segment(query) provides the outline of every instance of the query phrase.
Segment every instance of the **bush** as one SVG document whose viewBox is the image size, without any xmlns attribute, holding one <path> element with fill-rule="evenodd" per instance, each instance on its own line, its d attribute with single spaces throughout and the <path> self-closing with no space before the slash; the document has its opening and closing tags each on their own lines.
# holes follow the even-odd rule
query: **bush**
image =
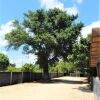
<svg viewBox="0 0 100 100">
<path fill-rule="evenodd" d="M 41 72 L 41 71 L 40 67 L 32 64 L 27 64 L 26 62 L 26 64 L 22 66 L 21 71 L 26 72 Z"/>
<path fill-rule="evenodd" d="M 73 64 L 73 63 L 66 62 L 62 61 L 61 61 L 54 67 L 49 67 L 49 72 L 55 72 L 68 73 L 76 71 L 76 69 Z"/>
<path fill-rule="evenodd" d="M 6 70 L 6 69 L 9 65 L 9 58 L 5 55 L 1 53 L 0 54 L 0 70 L 2 71 Z"/>
<path fill-rule="evenodd" d="M 34 68 L 33 64 L 27 64 L 26 62 L 26 64 L 22 66 L 21 70 L 24 72 L 33 72 Z"/>
<path fill-rule="evenodd" d="M 11 66 L 7 68 L 6 71 L 7 72 L 21 72 L 21 68 L 18 68 L 12 67 Z"/>
</svg>

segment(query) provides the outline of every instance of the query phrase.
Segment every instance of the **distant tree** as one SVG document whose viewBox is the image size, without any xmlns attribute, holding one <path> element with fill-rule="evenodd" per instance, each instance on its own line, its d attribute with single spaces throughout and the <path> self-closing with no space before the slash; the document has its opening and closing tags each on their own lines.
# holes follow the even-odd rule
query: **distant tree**
<svg viewBox="0 0 100 100">
<path fill-rule="evenodd" d="M 74 72 L 76 69 L 73 63 L 71 62 L 60 61 L 56 66 L 55 68 L 56 72 L 59 71 L 57 72 L 62 72 L 65 73 L 63 72 L 69 73 L 70 72 Z"/>
<path fill-rule="evenodd" d="M 9 65 L 9 58 L 4 54 L 0 53 L 0 71 L 2 71 L 6 70 L 6 69 Z"/>
<path fill-rule="evenodd" d="M 26 62 L 26 64 L 22 66 L 21 70 L 24 72 L 33 72 L 34 70 L 34 65 L 32 64 L 27 64 Z"/>
<path fill-rule="evenodd" d="M 64 72 L 68 70 L 66 64 L 66 62 L 62 61 L 61 61 L 56 65 L 55 70 L 58 72 Z"/>
<path fill-rule="evenodd" d="M 34 72 L 43 73 L 42 69 L 37 65 L 34 65 L 34 71 L 33 69 Z"/>
<path fill-rule="evenodd" d="M 10 48 L 17 49 L 22 46 L 23 47 L 23 51 L 27 54 L 30 53 L 34 53 L 36 56 L 37 54 L 37 62 L 43 69 L 44 74 L 44 78 L 47 79 L 49 78 L 48 68 L 48 64 L 53 64 L 59 60 L 59 58 L 66 60 L 68 54 L 71 53 L 72 47 L 72 46 L 76 41 L 76 40 L 80 33 L 81 28 L 83 27 L 83 23 L 76 23 L 75 25 L 75 21 L 77 18 L 77 16 L 72 15 L 68 15 L 67 12 L 61 10 L 56 8 L 52 9 L 47 10 L 49 11 L 44 11 L 43 9 L 37 10 L 34 12 L 30 11 L 27 13 L 25 13 L 25 15 L 23 23 L 21 24 L 17 21 L 14 22 L 14 25 L 15 29 L 10 32 L 10 33 L 6 35 L 6 41 L 7 39 L 9 44 L 8 47 Z"/>
<path fill-rule="evenodd" d="M 16 67 L 16 64 L 12 63 L 11 64 L 10 62 L 9 67 Z"/>
<path fill-rule="evenodd" d="M 21 68 L 17 68 L 12 66 L 8 66 L 10 67 L 7 67 L 6 72 L 21 72 Z"/>
</svg>

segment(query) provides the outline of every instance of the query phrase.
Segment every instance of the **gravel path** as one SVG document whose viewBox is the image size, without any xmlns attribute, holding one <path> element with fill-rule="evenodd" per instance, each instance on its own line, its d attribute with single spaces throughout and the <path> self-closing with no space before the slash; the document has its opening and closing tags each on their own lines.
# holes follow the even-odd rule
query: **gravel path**
<svg viewBox="0 0 100 100">
<path fill-rule="evenodd" d="M 93 97 L 93 92 L 92 94 L 88 88 L 87 89 L 87 84 L 84 82 L 82 82 L 86 79 L 84 78 L 72 77 L 59 77 L 61 78 L 57 78 L 53 79 L 50 83 L 35 83 L 37 82 L 31 83 L 26 83 L 14 85 L 10 86 L 0 87 L 0 100 L 94 100 Z"/>
</svg>

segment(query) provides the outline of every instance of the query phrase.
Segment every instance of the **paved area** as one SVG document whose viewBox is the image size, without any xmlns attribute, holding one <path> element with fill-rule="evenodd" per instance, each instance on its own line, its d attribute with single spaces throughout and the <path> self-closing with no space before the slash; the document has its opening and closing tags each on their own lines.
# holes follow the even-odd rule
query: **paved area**
<svg viewBox="0 0 100 100">
<path fill-rule="evenodd" d="M 71 77 L 59 77 L 61 78 L 56 78 L 51 81 L 52 82 L 44 83 L 40 82 L 40 83 L 35 82 L 33 83 L 26 83 L 14 85 L 10 86 L 0 87 L 0 100 L 94 100 L 93 94 L 88 88 L 86 83 L 85 82 L 85 78 Z"/>
</svg>

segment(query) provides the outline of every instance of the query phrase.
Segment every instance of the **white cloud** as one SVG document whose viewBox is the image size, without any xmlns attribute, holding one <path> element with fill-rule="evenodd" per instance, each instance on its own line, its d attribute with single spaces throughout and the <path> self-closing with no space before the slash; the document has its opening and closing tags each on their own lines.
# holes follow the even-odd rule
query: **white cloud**
<svg viewBox="0 0 100 100">
<path fill-rule="evenodd" d="M 84 1 L 82 0 L 76 0 L 77 3 L 80 4 Z"/>
<path fill-rule="evenodd" d="M 37 59 L 37 58 L 34 54 L 31 54 L 27 55 L 20 55 L 13 61 L 12 62 L 16 64 L 16 67 L 20 67 L 26 63 L 28 63 L 35 64 L 35 63 Z"/>
<path fill-rule="evenodd" d="M 74 15 L 78 14 L 78 10 L 77 7 L 73 6 L 68 8 L 65 8 L 63 3 L 59 0 L 40 0 L 41 6 L 42 7 L 47 8 L 45 9 L 50 9 L 55 8 L 55 7 L 60 9 L 63 10 L 67 10 L 68 14 Z M 79 0 L 78 1 L 79 3 Z M 80 0 L 80 1 L 81 1 L 82 0 Z"/>
<path fill-rule="evenodd" d="M 81 32 L 83 37 L 85 37 L 89 34 L 92 33 L 92 28 L 100 27 L 100 21 L 95 21 L 97 22 L 94 22 L 90 25 L 83 27 Z"/>
<path fill-rule="evenodd" d="M 6 55 L 7 55 L 7 52 L 3 50 L 4 51 L 0 51 L 0 53 L 2 53 Z"/>
<path fill-rule="evenodd" d="M 5 41 L 5 35 L 10 32 L 14 29 L 13 25 L 13 21 L 15 20 L 13 20 L 8 22 L 7 23 L 0 26 L 0 52 L 5 54 L 8 55 L 9 59 L 11 63 L 15 63 L 17 67 L 19 67 L 24 64 L 27 63 L 35 63 L 36 61 L 37 60 L 35 55 L 34 54 L 24 55 L 21 54 L 16 57 L 15 56 L 17 55 L 13 55 L 13 57 L 10 57 L 9 55 L 10 53 L 6 51 L 5 46 L 7 46 L 8 43 L 6 39 Z"/>
<path fill-rule="evenodd" d="M 40 0 L 41 2 L 41 6 L 47 8 L 45 9 L 55 8 L 53 7 L 59 8 L 63 10 L 64 8 L 64 4 L 57 0 Z"/>
<path fill-rule="evenodd" d="M 78 14 L 78 10 L 77 7 L 73 6 L 74 7 L 66 8 L 67 13 L 71 15 L 74 14 L 72 15 L 77 15 Z"/>
<path fill-rule="evenodd" d="M 28 61 L 27 59 L 27 63 L 35 63 L 37 59 L 37 57 L 33 54 L 28 54 L 27 57 Z"/>
<path fill-rule="evenodd" d="M 4 47 L 8 44 L 7 41 L 6 39 L 5 41 L 5 34 L 9 33 L 9 31 L 10 33 L 12 29 L 14 29 L 13 25 L 12 27 L 12 22 L 14 21 L 11 21 L 7 23 L 0 26 L 0 47 Z"/>
</svg>

